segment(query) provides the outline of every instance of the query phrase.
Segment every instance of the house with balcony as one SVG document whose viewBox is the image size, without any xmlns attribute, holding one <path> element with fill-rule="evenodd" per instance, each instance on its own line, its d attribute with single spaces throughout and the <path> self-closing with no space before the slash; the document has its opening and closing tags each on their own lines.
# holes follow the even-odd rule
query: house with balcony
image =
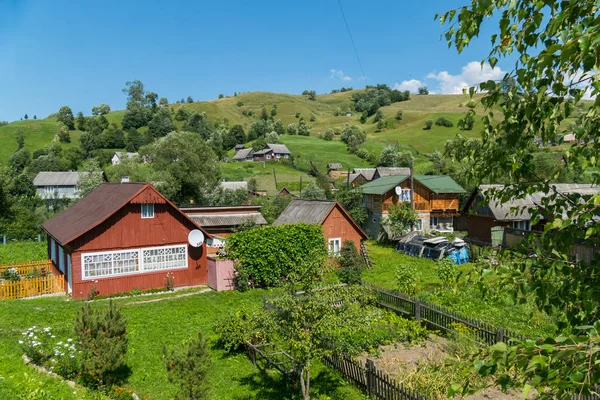
<svg viewBox="0 0 600 400">
<path fill-rule="evenodd" d="M 385 176 L 367 183 L 360 187 L 362 191 L 364 205 L 368 211 L 368 218 L 363 227 L 371 237 L 377 235 L 381 228 L 381 223 L 388 213 L 390 206 L 404 202 L 411 203 L 411 196 L 414 197 L 414 209 L 418 214 L 418 220 L 415 230 L 426 233 L 434 231 L 441 232 L 453 232 L 453 219 L 459 215 L 459 195 L 467 192 L 449 176 L 441 175 L 415 175 L 413 185 L 414 193 L 411 193 L 411 179 L 409 174 Z"/>
</svg>

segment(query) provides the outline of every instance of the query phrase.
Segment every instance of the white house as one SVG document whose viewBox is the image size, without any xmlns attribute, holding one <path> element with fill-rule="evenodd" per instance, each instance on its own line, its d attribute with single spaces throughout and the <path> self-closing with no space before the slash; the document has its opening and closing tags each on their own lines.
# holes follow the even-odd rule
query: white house
<svg viewBox="0 0 600 400">
<path fill-rule="evenodd" d="M 115 152 L 111 160 L 112 161 L 112 165 L 119 165 L 123 159 L 127 158 L 128 159 L 133 159 L 137 157 L 138 157 L 138 153 L 126 152 Z"/>
</svg>

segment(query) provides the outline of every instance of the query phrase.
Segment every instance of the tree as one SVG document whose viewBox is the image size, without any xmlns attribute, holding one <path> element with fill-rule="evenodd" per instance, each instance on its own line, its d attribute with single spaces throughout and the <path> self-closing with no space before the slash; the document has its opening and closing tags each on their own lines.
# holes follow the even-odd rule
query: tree
<svg viewBox="0 0 600 400">
<path fill-rule="evenodd" d="M 311 112 L 310 115 L 310 121 L 312 122 L 316 121 L 316 116 L 315 114 Z"/>
<path fill-rule="evenodd" d="M 163 352 L 165 365 L 169 376 L 169 381 L 178 385 L 180 390 L 179 399 L 194 400 L 205 399 L 208 392 L 208 374 L 212 367 L 212 359 L 206 342 L 202 334 L 198 332 L 198 338 L 190 341 L 179 349 L 175 349 L 168 352 L 163 344 Z"/>
<path fill-rule="evenodd" d="M 111 110 L 109 105 L 102 103 L 102 104 L 95 106 L 92 107 L 92 115 L 94 116 L 101 115 L 105 115 L 109 113 L 110 113 Z"/>
<path fill-rule="evenodd" d="M 346 143 L 349 149 L 357 149 L 359 145 L 363 143 L 366 139 L 366 133 L 359 127 L 355 125 L 346 124 L 342 130 L 341 140 Z"/>
<path fill-rule="evenodd" d="M 210 206 L 236 206 L 245 204 L 248 200 L 248 190 L 242 188 L 237 190 L 225 189 L 218 185 L 207 197 L 206 203 Z"/>
<path fill-rule="evenodd" d="M 418 88 L 418 94 L 421 95 L 428 95 L 429 93 L 428 88 L 425 86 Z"/>
<path fill-rule="evenodd" d="M 560 337 L 507 345 L 499 344 L 491 348 L 491 358 L 478 363 L 480 373 L 493 372 L 499 367 L 510 366 L 512 373 L 502 376 L 502 385 L 525 384 L 535 388 L 540 398 L 567 398 L 573 395 L 587 396 L 599 382 L 598 364 L 599 335 L 597 291 L 600 268 L 597 259 L 590 263 L 572 256 L 572 250 L 577 238 L 586 238 L 591 245 L 599 242 L 599 225 L 593 221 L 598 198 L 561 193 L 549 183 L 561 172 L 548 176 L 539 176 L 535 170 L 536 137 L 545 143 L 568 130 L 562 123 L 575 115 L 575 134 L 579 144 L 570 147 L 564 155 L 565 168 L 572 171 L 590 172 L 597 167 L 596 156 L 600 149 L 598 86 L 595 55 L 598 50 L 597 36 L 599 28 L 594 19 L 598 5 L 592 0 L 572 2 L 509 2 L 494 0 L 489 2 L 474 2 L 463 8 L 439 16 L 441 23 L 453 23 L 446 33 L 447 41 L 461 53 L 476 35 L 481 34 L 483 21 L 493 21 L 498 24 L 491 38 L 492 48 L 487 60 L 491 67 L 496 67 L 500 59 L 510 54 L 515 61 L 514 69 L 507 74 L 517 83 L 506 87 L 503 82 L 487 81 L 478 86 L 484 94 L 480 101 L 487 113 L 482 119 L 481 144 L 476 154 L 469 155 L 466 150 L 457 150 L 456 157 L 469 159 L 472 167 L 465 173 L 472 179 L 492 181 L 503 178 L 504 188 L 486 193 L 486 199 L 502 202 L 539 191 L 543 193 L 541 204 L 529 209 L 535 224 L 545 218 L 545 229 L 527 242 L 527 252 L 535 254 L 535 258 L 524 256 L 501 278 L 507 280 L 509 291 L 520 302 L 531 296 L 539 308 L 564 320 L 566 328 Z M 577 116 L 575 111 L 584 96 L 596 99 L 585 113 Z M 596 174 L 590 181 L 595 184 L 600 183 L 600 178 Z M 473 96 L 477 88 L 471 87 L 468 95 Z M 458 20 L 450 22 L 456 14 Z"/>
<path fill-rule="evenodd" d="M 29 118 L 27 113 L 26 113 L 23 118 L 26 120 L 28 120 L 28 118 Z"/>
<path fill-rule="evenodd" d="M 363 124 L 367 122 L 368 117 L 368 113 L 366 111 L 362 113 L 360 118 L 359 120 L 361 124 Z"/>
<path fill-rule="evenodd" d="M 297 133 L 297 128 L 295 123 L 289 123 L 287 127 L 287 133 L 291 135 L 296 135 Z"/>
<path fill-rule="evenodd" d="M 80 137 L 80 148 L 87 154 L 99 148 L 99 143 L 97 137 L 92 134 L 89 132 L 83 132 Z"/>
<path fill-rule="evenodd" d="M 274 131 L 279 135 L 283 135 L 287 132 L 286 131 L 285 127 L 283 123 L 280 119 L 277 119 L 274 124 Z"/>
<path fill-rule="evenodd" d="M 435 125 L 438 126 L 448 127 L 452 127 L 454 126 L 453 122 L 448 119 L 444 117 L 438 117 L 435 122 Z"/>
<path fill-rule="evenodd" d="M 225 97 L 224 94 L 219 94 L 218 97 L 218 99 L 223 99 Z"/>
<path fill-rule="evenodd" d="M 111 123 L 103 132 L 98 141 L 101 143 L 102 148 L 122 148 L 126 146 L 125 135 L 124 131 L 114 123 Z"/>
<path fill-rule="evenodd" d="M 267 144 L 268 144 L 265 138 L 263 137 L 257 139 L 252 143 L 252 147 L 254 151 L 259 151 L 264 149 L 268 147 Z"/>
<path fill-rule="evenodd" d="M 316 100 L 316 91 L 312 90 L 304 90 L 302 94 L 303 95 L 307 96 L 309 100 Z"/>
<path fill-rule="evenodd" d="M 103 176 L 103 172 L 98 159 L 92 158 L 83 162 L 81 169 L 85 172 L 80 178 L 77 184 L 77 191 L 80 196 L 83 197 L 89 193 L 98 186 L 104 182 Z"/>
<path fill-rule="evenodd" d="M 60 122 L 66 126 L 70 130 L 74 130 L 75 128 L 75 122 L 74 118 L 73 113 L 70 107 L 66 106 L 62 106 L 59 110 L 56 116 L 57 121 Z"/>
<path fill-rule="evenodd" d="M 319 187 L 315 181 L 310 181 L 307 186 L 303 189 L 300 197 L 304 199 L 311 200 L 325 200 L 326 198 L 325 191 L 320 187 Z"/>
<path fill-rule="evenodd" d="M 211 137 L 213 130 L 212 124 L 208 120 L 205 112 L 199 113 L 192 111 L 184 122 L 182 127 L 184 131 L 193 132 L 198 133 L 203 140 L 207 140 Z"/>
<path fill-rule="evenodd" d="M 246 139 L 246 135 L 242 126 L 238 124 L 235 124 L 230 130 L 230 134 L 235 140 L 234 146 L 236 144 L 242 144 L 246 143 L 247 137 Z"/>
<path fill-rule="evenodd" d="M 64 151 L 64 158 L 67 163 L 67 168 L 70 170 L 77 170 L 80 164 L 85 157 L 85 153 L 81 148 L 77 147 L 70 147 Z"/>
<path fill-rule="evenodd" d="M 305 136 L 310 136 L 310 129 L 308 125 L 306 123 L 303 118 L 300 118 L 298 125 L 298 132 L 297 130 L 298 135 Z"/>
<path fill-rule="evenodd" d="M 62 143 L 70 143 L 71 141 L 70 135 L 69 131 L 67 127 L 63 125 L 63 126 L 60 127 L 58 135 L 59 141 Z"/>
<path fill-rule="evenodd" d="M 25 139 L 23 130 L 19 128 L 15 132 L 15 136 L 17 143 L 18 146 L 17 149 L 18 150 L 22 149 L 25 145 Z"/>
<path fill-rule="evenodd" d="M 143 83 L 139 80 L 135 80 L 126 82 L 126 87 L 121 91 L 127 95 L 128 104 L 131 100 L 132 101 L 142 104 L 144 103 L 145 92 Z M 123 128 L 126 129 L 128 128 Z"/>
<path fill-rule="evenodd" d="M 120 310 L 111 300 L 108 309 L 99 309 L 86 303 L 82 306 L 77 315 L 74 328 L 77 339 L 75 343 L 81 358 L 82 379 L 94 386 L 102 386 L 108 384 L 116 384 L 120 382 L 119 370 L 124 366 L 128 345 L 126 322 Z"/>
<path fill-rule="evenodd" d="M 277 108 L 273 107 L 270 112 L 271 117 L 273 117 L 277 115 Z"/>
<path fill-rule="evenodd" d="M 322 138 L 324 139 L 322 140 L 331 141 L 332 141 L 334 137 L 334 133 L 333 129 L 329 128 L 323 133 Z"/>
<path fill-rule="evenodd" d="M 363 192 L 359 189 L 354 189 L 345 185 L 339 188 L 334 197 L 359 225 L 361 225 L 367 220 L 368 216 L 367 210 L 364 206 L 363 197 Z"/>
<path fill-rule="evenodd" d="M 275 144 L 279 143 L 279 137 L 277 133 L 273 131 L 274 132 L 267 133 L 267 135 L 265 137 L 266 142 L 271 144 Z"/>
<path fill-rule="evenodd" d="M 414 226 L 418 219 L 418 215 L 412 208 L 410 202 L 403 202 L 398 204 L 394 204 L 389 207 L 387 218 L 381 223 L 387 227 L 392 234 L 393 237 L 397 237 L 401 236 L 411 229 Z"/>
<path fill-rule="evenodd" d="M 187 101 L 187 103 L 191 103 L 190 104 L 194 102 L 193 98 L 190 96 L 188 96 Z"/>
<path fill-rule="evenodd" d="M 82 112 L 81 111 L 77 113 L 76 124 L 77 129 L 81 131 L 85 131 L 86 129 L 86 120 Z"/>
<path fill-rule="evenodd" d="M 401 167 L 410 167 L 414 161 L 414 157 L 411 151 L 407 150 L 402 150 L 404 151 L 399 151 L 397 154 L 397 159 L 396 166 Z"/>
<path fill-rule="evenodd" d="M 37 115 L 34 115 L 33 119 L 36 120 L 37 120 Z"/>
<path fill-rule="evenodd" d="M 165 97 L 160 97 L 159 101 L 159 105 L 163 107 L 165 107 L 169 105 L 168 99 Z"/>
<path fill-rule="evenodd" d="M 31 162 L 31 157 L 30 153 L 28 149 L 23 147 L 16 151 L 12 154 L 8 161 L 8 165 L 11 170 L 14 174 L 18 174 L 22 172 Z"/>
<path fill-rule="evenodd" d="M 143 144 L 143 139 L 141 134 L 134 128 L 130 128 L 126 135 L 125 143 L 127 152 L 137 152 Z"/>
<path fill-rule="evenodd" d="M 158 94 L 154 92 L 147 92 L 144 97 L 144 104 L 148 106 L 149 106 L 152 111 L 152 113 L 156 112 L 156 111 L 158 107 L 157 106 Z"/>
<path fill-rule="evenodd" d="M 465 115 L 465 117 L 459 121 L 458 125 L 461 130 L 472 130 L 474 125 L 475 120 L 474 117 L 475 113 L 474 110 L 469 110 Z"/>
<path fill-rule="evenodd" d="M 375 114 L 374 119 L 373 117 L 373 122 L 379 122 L 383 120 L 384 119 L 384 115 L 382 111 L 378 109 Z"/>
<path fill-rule="evenodd" d="M 382 149 L 380 155 L 379 160 L 377 165 L 384 167 L 392 167 L 397 166 L 398 160 L 398 153 L 397 149 L 393 146 L 387 146 Z"/>
<path fill-rule="evenodd" d="M 172 131 L 176 129 L 172 121 L 171 114 L 167 108 L 160 107 L 157 111 L 152 118 L 148 124 L 148 133 L 154 138 L 159 138 L 167 135 L 167 134 Z"/>
<path fill-rule="evenodd" d="M 366 267 L 365 264 L 364 258 L 359 254 L 353 241 L 349 240 L 345 240 L 343 243 L 338 260 L 339 269 L 337 270 L 337 274 L 341 282 L 351 285 L 357 285 L 362 283 L 362 273 Z"/>
<path fill-rule="evenodd" d="M 127 131 L 131 128 L 137 129 L 147 124 L 151 117 L 151 111 L 138 101 L 130 100 L 127 104 L 124 116 L 123 115 L 122 125 L 123 129 Z"/>
<path fill-rule="evenodd" d="M 270 120 L 266 120 L 261 118 L 253 122 L 248 131 L 248 140 L 253 140 L 257 138 L 264 137 L 268 133 L 274 131 L 274 125 Z"/>
<path fill-rule="evenodd" d="M 433 120 L 429 119 L 425 121 L 425 127 L 422 129 L 426 130 L 430 130 L 433 125 Z"/>
<path fill-rule="evenodd" d="M 216 185 L 220 177 L 218 159 L 212 148 L 194 132 L 173 132 L 140 149 L 140 156 L 148 160 L 152 165 L 154 171 L 159 171 L 156 179 L 164 182 L 162 187 L 169 198 L 177 204 L 187 203 L 191 200 L 202 202 L 203 193 L 211 191 Z"/>
</svg>

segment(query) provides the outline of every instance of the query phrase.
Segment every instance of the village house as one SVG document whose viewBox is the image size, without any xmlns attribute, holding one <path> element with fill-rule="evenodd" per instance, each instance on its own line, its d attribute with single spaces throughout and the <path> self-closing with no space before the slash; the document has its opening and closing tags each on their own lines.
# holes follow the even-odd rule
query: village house
<svg viewBox="0 0 600 400">
<path fill-rule="evenodd" d="M 115 152 L 111 160 L 113 166 L 114 165 L 118 165 L 123 161 L 121 160 L 129 159 L 131 160 L 136 158 L 137 156 L 138 158 L 138 153 L 132 152 Z"/>
<path fill-rule="evenodd" d="M 495 227 L 510 228 L 521 231 L 543 231 L 545 223 L 543 219 L 536 224 L 532 224 L 530 209 L 539 206 L 542 202 L 545 194 L 541 192 L 526 195 L 525 197 L 504 202 L 493 200 L 486 203 L 484 199 L 486 192 L 491 189 L 502 190 L 504 185 L 480 185 L 471 195 L 463 208 L 463 214 L 462 218 L 466 219 L 466 228 L 469 238 L 473 241 L 488 244 L 492 243 L 492 232 Z M 551 184 L 558 193 L 588 195 L 600 194 L 600 187 L 591 184 L 561 183 Z"/>
<path fill-rule="evenodd" d="M 226 182 L 228 181 L 222 181 L 224 182 L 220 182 L 220 186 L 222 189 L 231 190 L 237 190 L 242 189 L 248 191 L 248 182 L 244 181 L 232 181 Z"/>
<path fill-rule="evenodd" d="M 43 199 L 74 199 L 79 198 L 79 195 L 77 187 L 81 178 L 90 172 L 50 172 L 42 171 L 37 174 L 33 181 L 33 184 L 39 197 Z M 102 175 L 103 180 L 106 181 L 106 178 L 103 172 L 93 172 Z"/>
<path fill-rule="evenodd" d="M 275 161 L 279 161 L 282 159 L 288 159 L 291 155 L 291 153 L 287 147 L 283 144 L 267 144 L 266 148 L 255 152 L 252 148 L 248 149 L 241 149 L 237 151 L 233 158 L 234 161 L 252 161 L 256 162 Z"/>
<path fill-rule="evenodd" d="M 344 241 L 349 240 L 354 242 L 357 250 L 360 251 L 361 241 L 369 238 L 363 230 L 337 201 L 321 200 L 307 200 L 295 198 L 274 222 L 274 226 L 303 223 L 310 224 L 316 224 L 322 226 L 324 236 L 328 244 L 329 251 L 332 256 L 338 256 Z"/>
<path fill-rule="evenodd" d="M 213 254 L 223 247 L 227 236 L 245 226 L 262 226 L 268 224 L 260 212 L 261 206 L 243 205 L 245 206 L 228 206 L 206 207 L 180 208 L 185 214 L 210 234 L 213 240 L 208 247 L 208 253 Z"/>
<path fill-rule="evenodd" d="M 414 175 L 414 209 L 418 215 L 418 222 L 414 230 L 424 232 L 436 231 L 441 232 L 453 232 L 453 218 L 459 215 L 459 195 L 467 192 L 449 176 Z M 387 176 L 371 181 L 360 187 L 363 194 L 364 205 L 368 211 L 368 218 L 363 227 L 372 236 L 377 235 L 381 228 L 382 219 L 385 218 L 391 205 L 403 202 L 411 202 L 411 183 L 410 174 Z"/>
<path fill-rule="evenodd" d="M 339 179 L 339 178 L 348 176 L 348 171 L 344 171 L 341 163 L 328 163 L 327 166 L 328 174 L 328 178 L 332 180 L 334 180 Z"/>
<path fill-rule="evenodd" d="M 48 237 L 48 256 L 52 261 L 54 273 L 64 275 L 66 292 L 77 298 L 85 298 L 93 291 L 101 295 L 105 295 L 139 289 L 164 288 L 168 273 L 173 280 L 174 286 L 191 286 L 207 284 L 207 257 L 206 240 L 198 248 L 188 244 L 188 236 L 191 231 L 200 230 L 206 239 L 212 239 L 210 235 L 148 183 L 104 183 L 66 210 L 41 224 Z"/>
</svg>

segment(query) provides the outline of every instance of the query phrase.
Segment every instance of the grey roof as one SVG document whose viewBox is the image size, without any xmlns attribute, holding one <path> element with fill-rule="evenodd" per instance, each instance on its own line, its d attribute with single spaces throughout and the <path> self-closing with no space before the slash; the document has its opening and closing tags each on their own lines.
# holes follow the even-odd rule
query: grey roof
<svg viewBox="0 0 600 400">
<path fill-rule="evenodd" d="M 294 199 L 282 213 L 274 222 L 273 225 L 293 224 L 298 223 L 317 224 L 321 224 L 325 218 L 335 206 L 335 201 L 317 200 L 312 200 Z"/>
<path fill-rule="evenodd" d="M 256 212 L 254 213 L 230 213 L 196 214 L 188 214 L 189 217 L 197 224 L 202 227 L 231 226 L 238 226 L 246 223 L 250 221 L 258 225 L 266 225 L 267 223 L 262 214 Z"/>
<path fill-rule="evenodd" d="M 233 159 L 236 160 L 244 160 L 247 158 L 252 156 L 253 150 L 254 149 L 250 148 L 248 149 L 242 149 L 237 152 L 234 156 Z"/>
<path fill-rule="evenodd" d="M 80 178 L 84 173 L 82 172 L 39 172 L 36 176 L 33 181 L 33 186 L 76 186 Z"/>
<path fill-rule="evenodd" d="M 396 167 L 378 167 L 376 170 L 380 177 L 387 176 L 406 175 L 410 175 L 410 168 Z"/>
<path fill-rule="evenodd" d="M 244 149 L 245 147 L 245 145 L 243 144 L 236 144 L 235 147 L 236 150 Z"/>
<path fill-rule="evenodd" d="M 248 188 L 248 182 L 244 181 L 237 181 L 233 182 L 221 182 L 220 185 L 223 189 L 234 190 L 243 189 L 247 190 Z"/>
<path fill-rule="evenodd" d="M 253 155 L 264 155 L 264 154 L 272 152 L 273 150 L 269 148 L 268 148 L 253 152 Z"/>
<path fill-rule="evenodd" d="M 349 181 L 351 183 L 355 181 L 355 179 L 356 179 L 362 176 L 362 174 L 360 173 L 350 173 L 344 180 L 344 182 L 348 182 Z"/>
<path fill-rule="evenodd" d="M 291 153 L 287 147 L 283 144 L 267 144 L 267 145 L 274 153 L 279 154 L 291 154 Z"/>
<path fill-rule="evenodd" d="M 488 206 L 497 221 L 518 221 L 531 219 L 531 214 L 528 208 L 542 204 L 542 201 L 546 194 L 542 192 L 535 193 L 526 195 L 524 198 L 514 199 L 502 203 L 498 200 L 490 200 Z M 552 185 L 559 193 L 570 194 L 578 193 L 584 195 L 600 194 L 600 186 L 589 184 L 573 184 L 557 183 Z M 490 189 L 502 190 L 505 185 L 480 185 L 479 190 L 483 194 Z M 518 208 L 518 211 L 513 209 Z"/>
<path fill-rule="evenodd" d="M 132 152 L 115 152 L 115 154 L 119 159 L 124 157 L 126 156 L 131 159 L 132 158 L 134 158 L 138 156 L 138 153 Z"/>
<path fill-rule="evenodd" d="M 371 181 L 373 178 L 376 172 L 376 168 L 355 168 L 354 171 L 354 173 L 359 173 L 363 175 L 363 176 L 366 180 Z"/>
<path fill-rule="evenodd" d="M 335 170 L 342 169 L 342 167 L 343 167 L 341 163 L 329 163 L 327 166 L 327 168 L 331 170 Z"/>
</svg>

